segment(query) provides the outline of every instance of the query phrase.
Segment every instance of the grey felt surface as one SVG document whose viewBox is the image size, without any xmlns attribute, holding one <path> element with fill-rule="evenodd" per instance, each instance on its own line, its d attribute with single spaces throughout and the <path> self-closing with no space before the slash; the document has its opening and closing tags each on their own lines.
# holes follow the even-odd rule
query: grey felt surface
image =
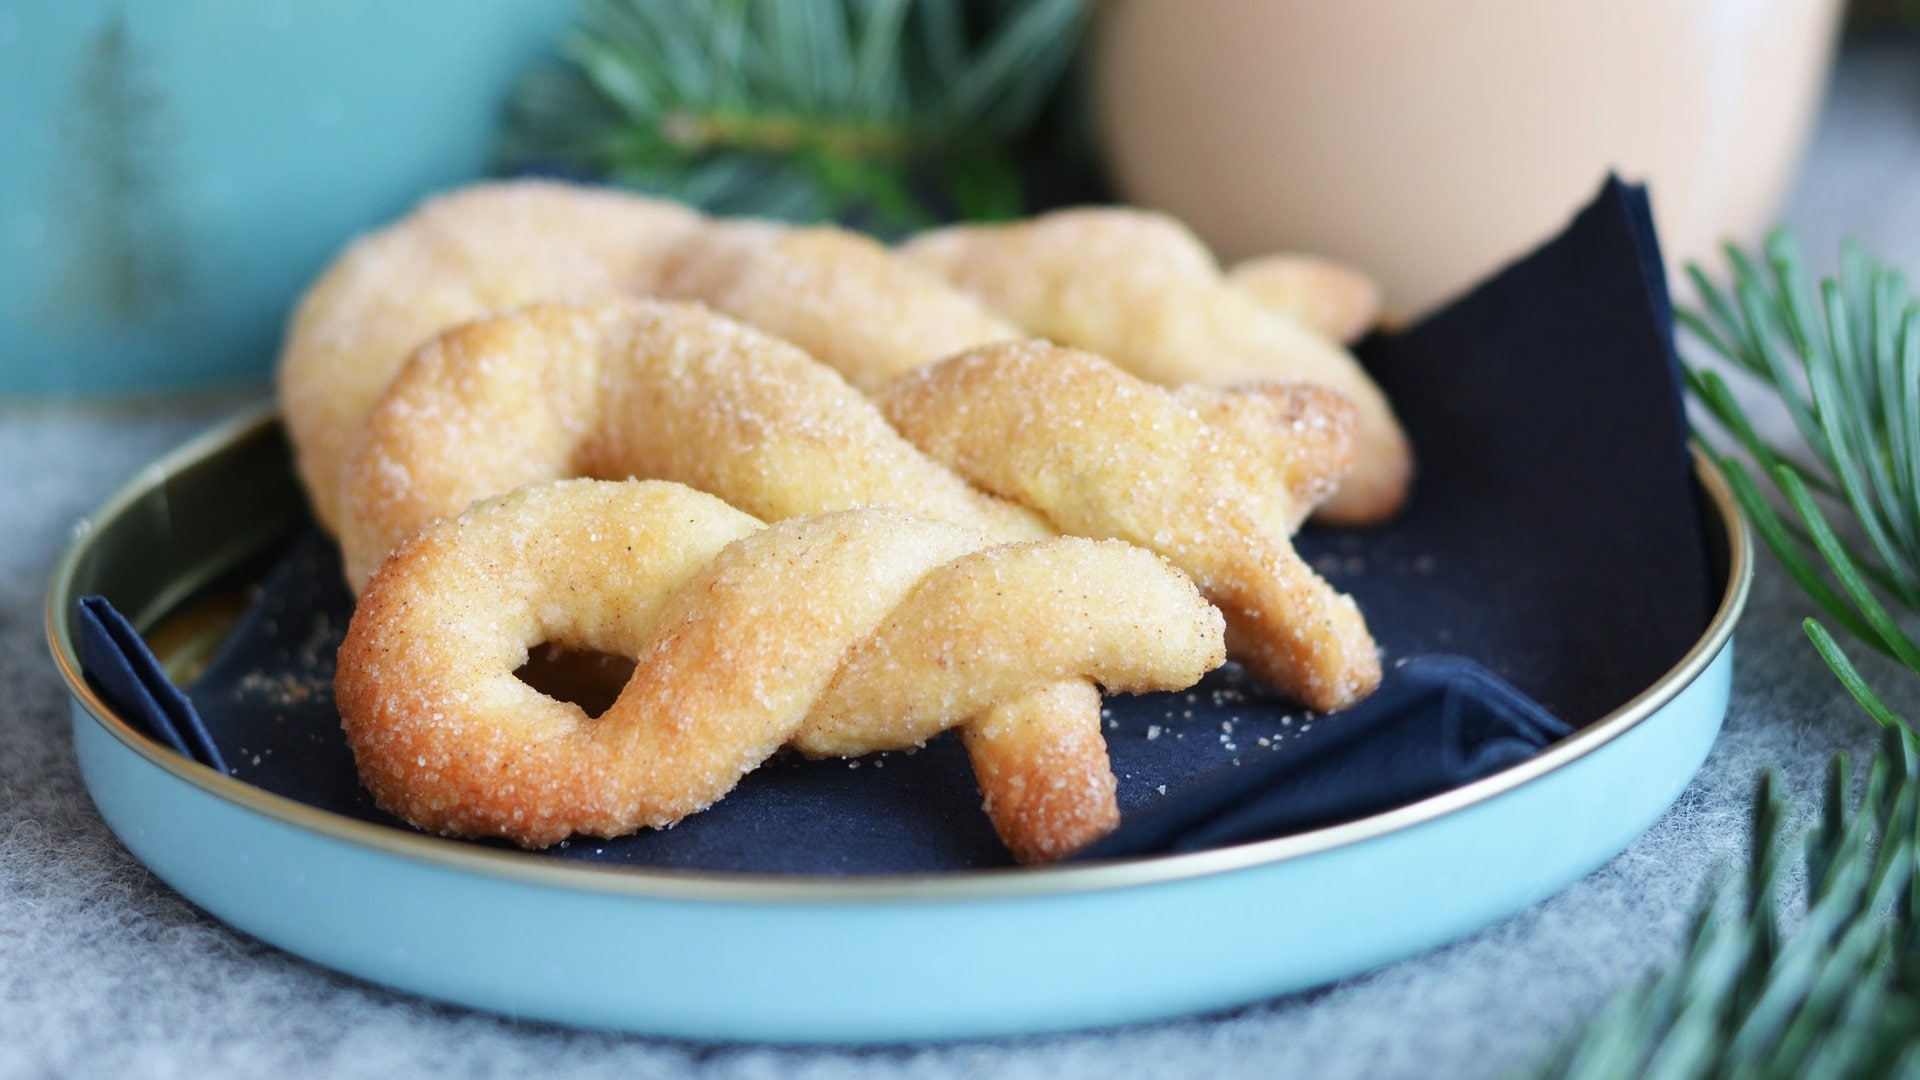
<svg viewBox="0 0 1920 1080">
<path fill-rule="evenodd" d="M 694 1045 L 525 1024 L 421 1001 L 335 975 L 228 930 L 171 892 L 121 849 L 90 805 L 73 762 L 65 694 L 46 652 L 41 619 L 47 573 L 76 520 L 158 453 L 233 409 L 232 399 L 138 407 L 0 405 L 0 810 L 0 1076 L 546 1075 L 737 1078 L 790 1077 L 1483 1076 L 1523 1066 L 1632 980 L 1671 959 L 1701 892 L 1742 857 L 1754 776 L 1776 762 L 1803 803 L 1813 795 L 1832 750 L 1871 751 L 1876 734 L 1808 647 L 1798 625 L 1811 609 L 1764 555 L 1751 604 L 1738 636 L 1734 695 L 1726 728 L 1703 771 L 1671 811 L 1618 858 L 1557 896 L 1454 946 L 1319 991 L 1219 1015 L 1071 1036 L 859 1051 Z M 1850 47 L 1787 217 L 1823 263 L 1841 234 L 1855 231 L 1892 259 L 1920 270 L 1920 49 L 1882 43 Z M 1861 666 L 1899 711 L 1920 716 L 1920 687 L 1867 656 Z"/>
</svg>

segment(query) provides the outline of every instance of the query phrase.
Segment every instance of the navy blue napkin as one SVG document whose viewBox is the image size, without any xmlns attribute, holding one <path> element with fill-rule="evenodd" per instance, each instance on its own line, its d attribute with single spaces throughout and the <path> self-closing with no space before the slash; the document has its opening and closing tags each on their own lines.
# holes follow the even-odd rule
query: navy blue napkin
<svg viewBox="0 0 1920 1080">
<path fill-rule="evenodd" d="M 1124 826 L 1079 854 L 1082 859 L 1193 851 L 1286 835 L 1363 817 L 1446 791 L 1520 762 L 1575 730 L 1476 663 L 1458 655 L 1415 657 L 1391 672 L 1374 695 L 1322 724 L 1326 737 L 1286 753 L 1245 755 L 1194 780 L 1179 797 L 1167 798 L 1128 815 Z"/>
<path fill-rule="evenodd" d="M 1190 850 L 1304 830 L 1400 806 L 1494 773 L 1622 705 L 1670 669 L 1706 627 L 1714 583 L 1687 452 L 1668 304 L 1644 191 L 1612 180 L 1561 235 L 1414 329 L 1365 342 L 1360 354 L 1399 408 L 1421 464 L 1411 505 L 1390 525 L 1357 533 L 1306 529 L 1296 545 L 1323 576 L 1358 599 L 1386 656 L 1387 681 L 1365 704 L 1341 714 L 1314 715 L 1229 665 L 1184 693 L 1111 698 L 1105 720 L 1124 821 L 1088 858 Z M 728 798 L 672 829 L 556 847 L 558 857 L 665 867 L 808 874 L 915 872 L 1009 864 L 984 816 L 959 742 L 944 736 L 919 751 L 822 762 L 785 754 L 748 776 Z M 293 540 L 224 650 L 187 692 L 233 776 L 326 810 L 403 827 L 374 807 L 356 780 L 331 697 L 333 655 L 351 610 L 332 543 L 312 530 Z"/>
<path fill-rule="evenodd" d="M 224 760 L 191 700 L 175 686 L 131 623 L 102 596 L 86 596 L 77 601 L 78 646 L 83 669 L 102 697 L 143 733 L 190 759 L 226 772 Z"/>
</svg>

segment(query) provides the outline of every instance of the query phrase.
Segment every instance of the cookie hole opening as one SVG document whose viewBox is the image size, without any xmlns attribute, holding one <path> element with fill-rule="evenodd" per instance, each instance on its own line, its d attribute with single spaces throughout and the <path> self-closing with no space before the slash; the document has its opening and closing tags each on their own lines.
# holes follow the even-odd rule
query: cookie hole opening
<svg viewBox="0 0 1920 1080">
<path fill-rule="evenodd" d="M 515 671 L 515 675 L 533 689 L 552 698 L 577 704 L 591 717 L 598 718 L 610 708 L 633 672 L 635 662 L 630 658 L 589 649 L 577 649 L 549 642 L 530 649 L 528 662 Z"/>
</svg>

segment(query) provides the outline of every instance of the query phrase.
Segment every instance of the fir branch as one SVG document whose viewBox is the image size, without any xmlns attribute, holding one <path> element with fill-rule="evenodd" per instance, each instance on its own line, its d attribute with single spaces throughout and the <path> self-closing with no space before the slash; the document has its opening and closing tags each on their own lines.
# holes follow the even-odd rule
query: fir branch
<svg viewBox="0 0 1920 1080">
<path fill-rule="evenodd" d="M 1089 0 L 1042 0 L 968 5 L 960 0 L 588 0 L 561 50 L 567 66 L 529 75 L 510 103 L 503 155 L 512 167 L 568 169 L 688 202 L 714 212 L 805 220 L 839 218 L 894 233 L 947 216 L 1007 217 L 1024 211 L 1019 172 L 1007 148 L 1028 133 L 1076 53 Z"/>
<path fill-rule="evenodd" d="M 1869 766 L 1863 794 L 1853 802 L 1845 755 L 1834 758 L 1821 815 L 1806 837 L 1807 904 L 1791 935 L 1781 934 L 1786 811 L 1770 774 L 1760 781 L 1743 906 L 1723 887 L 1697 917 L 1681 960 L 1661 976 L 1615 1001 L 1546 1065 L 1545 1076 L 1779 1077 L 1920 1075 L 1920 736 L 1872 690 L 1825 626 L 1810 618 L 1803 629 L 1843 686 L 1883 729 L 1883 745 Z M 1806 441 L 1812 465 L 1763 440 L 1717 372 L 1688 369 L 1687 387 L 1704 412 L 1744 448 L 1757 470 L 1729 455 L 1719 457 L 1737 499 L 1783 567 L 1833 621 L 1849 634 L 1920 675 L 1920 649 L 1899 626 L 1895 610 L 1920 611 L 1920 307 L 1902 275 L 1879 265 L 1854 244 L 1843 250 L 1841 277 L 1814 288 L 1790 239 L 1776 233 L 1762 262 L 1731 248 L 1732 283 L 1724 290 L 1690 267 L 1704 310 L 1680 313 L 1679 323 L 1710 350 L 1768 385 Z M 1865 543 L 1847 544 L 1818 499 L 1838 502 Z M 1770 498 L 1755 473 L 1775 488 Z"/>
<path fill-rule="evenodd" d="M 1757 798 L 1752 860 L 1742 890 L 1721 887 L 1695 920 L 1683 958 L 1661 976 L 1610 1004 L 1580 1036 L 1563 1046 L 1540 1074 L 1561 1077 L 1779 1078 L 1898 1075 L 1920 1063 L 1920 951 L 1910 915 L 1920 883 L 1919 757 L 1909 728 L 1902 721 L 1886 729 L 1883 745 L 1870 762 L 1864 794 L 1852 802 L 1846 754 L 1833 758 L 1822 813 L 1804 842 L 1807 903 L 1792 934 L 1782 935 L 1781 893 L 1787 872 L 1785 822 L 1792 818 L 1771 773 L 1762 778 Z"/>
<path fill-rule="evenodd" d="M 1813 287 L 1792 240 L 1778 232 L 1766 244 L 1766 268 L 1737 249 L 1728 249 L 1733 271 L 1731 295 L 1695 269 L 1692 276 L 1705 308 L 1680 320 L 1705 346 L 1758 379 L 1784 404 L 1814 461 L 1802 465 L 1785 449 L 1766 445 L 1716 372 L 1689 370 L 1689 388 L 1704 410 L 1746 450 L 1798 520 L 1790 523 L 1775 512 L 1737 461 L 1723 456 L 1739 497 L 1765 543 L 1827 612 L 1864 643 L 1920 672 L 1920 649 L 1896 624 L 1891 608 L 1920 613 L 1920 309 L 1903 275 L 1876 263 L 1855 244 L 1844 249 L 1842 278 Z M 1829 525 L 1815 496 L 1841 501 L 1865 543 L 1848 544 Z"/>
</svg>

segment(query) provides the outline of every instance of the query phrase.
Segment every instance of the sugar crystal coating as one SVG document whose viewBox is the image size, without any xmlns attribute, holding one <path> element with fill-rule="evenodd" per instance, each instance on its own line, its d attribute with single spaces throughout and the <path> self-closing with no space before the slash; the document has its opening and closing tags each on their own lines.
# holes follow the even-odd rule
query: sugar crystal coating
<svg viewBox="0 0 1920 1080">
<path fill-rule="evenodd" d="M 669 825 L 711 804 L 783 744 L 824 756 L 909 748 L 958 725 L 976 761 L 996 829 L 1023 861 L 1055 858 L 1111 828 L 1113 780 L 1099 726 L 1099 689 L 1138 691 L 1186 687 L 1224 659 L 1220 616 L 1176 569 L 1133 545 L 1071 537 L 983 546 L 977 533 L 882 507 L 761 523 L 714 498 L 670 482 L 572 480 L 532 486 L 483 502 L 408 539 L 367 584 L 341 650 L 335 693 L 362 778 L 382 806 L 426 830 L 548 846 L 576 833 L 604 836 Z M 634 657 L 635 671 L 611 708 L 599 718 L 534 690 L 512 674 L 543 641 Z M 599 558 L 579 558 L 577 537 L 596 532 L 607 538 Z"/>
</svg>

